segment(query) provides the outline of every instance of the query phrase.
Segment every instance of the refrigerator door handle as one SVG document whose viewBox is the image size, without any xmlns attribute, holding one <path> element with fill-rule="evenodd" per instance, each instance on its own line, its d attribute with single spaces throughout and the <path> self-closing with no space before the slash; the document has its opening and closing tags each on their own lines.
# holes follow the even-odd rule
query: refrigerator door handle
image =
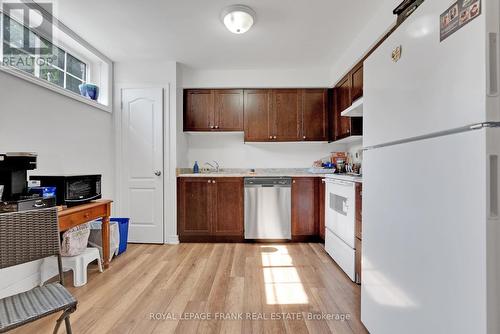
<svg viewBox="0 0 500 334">
<path fill-rule="evenodd" d="M 490 155 L 489 160 L 490 165 L 489 168 L 490 175 L 489 176 L 489 195 L 490 219 L 498 219 L 499 215 L 499 200 L 498 196 L 499 186 L 499 180 L 498 159 L 498 155 Z"/>
<path fill-rule="evenodd" d="M 488 83 L 488 96 L 497 96 L 499 92 L 499 82 L 498 84 L 499 76 L 499 71 L 498 56 L 499 54 L 498 49 L 499 45 L 498 40 L 498 34 L 494 32 L 490 32 L 488 35 L 488 59 L 487 63 Z"/>
</svg>

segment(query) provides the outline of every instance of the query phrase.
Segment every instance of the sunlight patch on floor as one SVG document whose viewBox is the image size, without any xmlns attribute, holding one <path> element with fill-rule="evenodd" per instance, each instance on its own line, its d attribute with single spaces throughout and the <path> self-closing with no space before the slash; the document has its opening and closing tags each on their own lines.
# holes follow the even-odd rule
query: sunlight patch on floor
<svg viewBox="0 0 500 334">
<path fill-rule="evenodd" d="M 293 264 L 293 258 L 289 255 L 287 247 L 283 245 L 268 247 L 270 246 L 263 247 L 263 252 L 261 252 L 263 276 L 265 288 L 266 303 L 270 305 L 284 305 L 309 304 L 308 298 L 298 272 L 296 268 Z M 274 247 L 274 252 L 269 250 Z"/>
</svg>

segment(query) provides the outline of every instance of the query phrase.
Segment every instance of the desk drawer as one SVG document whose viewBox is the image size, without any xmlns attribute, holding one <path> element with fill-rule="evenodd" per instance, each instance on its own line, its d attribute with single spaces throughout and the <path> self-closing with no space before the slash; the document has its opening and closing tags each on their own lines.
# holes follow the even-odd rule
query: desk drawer
<svg viewBox="0 0 500 334">
<path fill-rule="evenodd" d="M 80 211 L 59 217 L 59 226 L 61 231 L 64 231 L 75 226 L 77 226 L 85 222 L 88 222 L 107 215 L 106 206 L 98 206 L 100 207 L 88 208 L 90 209 Z"/>
</svg>

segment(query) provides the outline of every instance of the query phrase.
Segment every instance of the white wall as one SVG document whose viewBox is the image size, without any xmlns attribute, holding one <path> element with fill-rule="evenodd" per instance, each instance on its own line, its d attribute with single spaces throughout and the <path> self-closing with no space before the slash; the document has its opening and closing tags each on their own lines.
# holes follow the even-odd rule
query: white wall
<svg viewBox="0 0 500 334">
<path fill-rule="evenodd" d="M 0 71 L 0 152 L 27 151 L 38 153 L 38 167 L 32 174 L 57 173 L 93 173 L 102 174 L 102 190 L 104 198 L 114 198 L 113 147 L 113 138 L 112 115 L 106 112 Z M 30 288 L 39 281 L 38 272 L 39 267 L 36 262 L 18 267 L 0 270 L 0 297 Z"/>
<path fill-rule="evenodd" d="M 117 164 L 116 168 L 117 176 L 116 192 L 118 210 L 120 210 L 120 194 L 123 190 L 122 185 L 119 165 L 121 158 L 119 154 L 121 150 L 120 136 L 121 110 L 120 106 L 121 98 L 121 89 L 128 88 L 139 88 L 158 87 L 163 88 L 165 92 L 164 119 L 164 182 L 165 192 L 164 206 L 165 241 L 169 243 L 178 243 L 176 228 L 176 174 L 175 170 L 177 165 L 177 138 L 183 135 L 176 132 L 178 107 L 177 105 L 179 96 L 182 97 L 182 89 L 180 92 L 177 84 L 178 78 L 177 72 L 180 68 L 176 62 L 160 60 L 139 60 L 134 62 L 119 62 L 115 64 L 114 71 L 115 93 L 115 111 L 116 143 L 116 158 Z M 179 146 L 179 150 L 185 152 L 182 142 Z"/>
<path fill-rule="evenodd" d="M 396 23 L 396 17 L 392 12 L 403 0 L 384 0 L 378 11 L 372 15 L 372 19 L 368 21 L 366 25 L 357 37 L 345 51 L 336 63 L 332 67 L 330 71 L 330 76 L 329 80 L 332 86 L 336 84 L 354 65 L 364 57 L 367 53 L 390 29 Z"/>
<path fill-rule="evenodd" d="M 199 70 L 183 66 L 182 75 L 182 80 L 183 88 L 283 88 L 292 88 L 327 87 L 331 86 L 330 79 L 330 69 L 326 68 L 286 69 L 254 69 L 232 70 Z"/>
<path fill-rule="evenodd" d="M 192 167 L 195 161 L 199 163 L 201 168 L 205 162 L 211 162 L 215 160 L 219 162 L 221 168 L 307 168 L 312 166 L 313 162 L 327 156 L 334 151 L 343 151 L 347 148 L 343 145 L 323 143 L 249 143 L 245 144 L 243 141 L 243 133 L 223 134 L 211 134 L 188 134 L 188 157 L 189 165 L 183 167 Z"/>
</svg>

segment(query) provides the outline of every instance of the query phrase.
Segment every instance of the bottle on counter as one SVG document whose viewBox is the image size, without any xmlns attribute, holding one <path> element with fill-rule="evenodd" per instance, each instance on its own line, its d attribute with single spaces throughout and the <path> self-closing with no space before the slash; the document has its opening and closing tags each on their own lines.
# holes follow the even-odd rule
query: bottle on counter
<svg viewBox="0 0 500 334">
<path fill-rule="evenodd" d="M 195 161 L 193 168 L 193 172 L 194 174 L 198 174 L 199 172 L 199 166 L 197 161 Z"/>
</svg>

